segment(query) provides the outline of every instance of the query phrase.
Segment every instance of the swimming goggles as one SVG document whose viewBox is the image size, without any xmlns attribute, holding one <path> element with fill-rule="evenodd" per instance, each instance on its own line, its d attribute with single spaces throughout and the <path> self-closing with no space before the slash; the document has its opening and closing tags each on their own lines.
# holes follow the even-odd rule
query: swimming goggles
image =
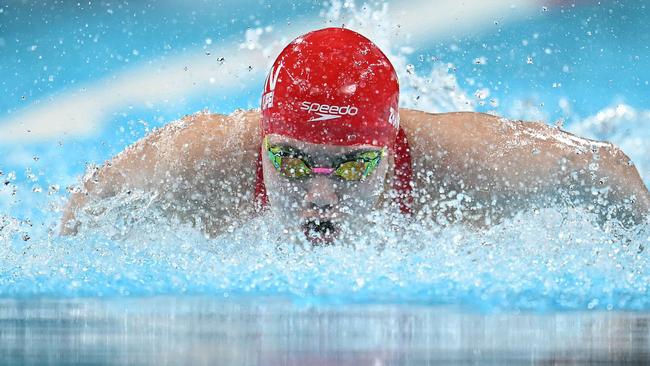
<svg viewBox="0 0 650 366">
<path fill-rule="evenodd" d="M 310 177 L 314 175 L 334 175 L 346 181 L 362 181 L 374 172 L 382 159 L 386 154 L 386 149 L 362 151 L 344 155 L 335 160 L 334 167 L 315 167 L 311 158 L 298 150 L 288 146 L 278 145 L 269 145 L 268 138 L 264 138 L 264 148 L 268 153 L 269 159 L 277 171 L 282 175 L 289 178 L 297 179 Z"/>
</svg>

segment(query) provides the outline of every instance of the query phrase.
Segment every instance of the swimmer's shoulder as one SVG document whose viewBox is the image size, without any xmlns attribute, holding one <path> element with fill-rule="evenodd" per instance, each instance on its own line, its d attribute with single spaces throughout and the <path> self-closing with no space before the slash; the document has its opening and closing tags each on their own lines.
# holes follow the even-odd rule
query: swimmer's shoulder
<svg viewBox="0 0 650 366">
<path fill-rule="evenodd" d="M 242 136 L 251 135 L 259 132 L 259 126 L 260 114 L 258 110 L 243 110 L 239 109 L 227 115 L 216 113 L 212 113 L 208 111 L 201 111 L 193 114 L 187 115 L 176 121 L 172 122 L 165 127 L 172 132 L 183 133 L 191 135 L 195 137 L 222 137 L 235 133 Z"/>
<path fill-rule="evenodd" d="M 400 122 L 405 131 L 423 132 L 428 131 L 432 131 L 440 133 L 447 131 L 463 131 L 469 133 L 482 130 L 486 128 L 491 128 L 506 121 L 505 119 L 490 114 L 475 112 L 466 112 L 462 111 L 458 112 L 437 113 L 433 113 L 417 110 L 402 108 L 400 111 Z"/>
<path fill-rule="evenodd" d="M 435 143 L 441 144 L 449 148 L 456 146 L 462 150 L 474 147 L 506 143 L 514 137 L 523 134 L 530 137 L 537 137 L 541 139 L 546 139 L 552 135 L 557 135 L 559 130 L 541 122 L 527 122 L 505 118 L 485 113 L 475 112 L 464 112 L 430 113 L 416 110 L 402 109 L 400 113 L 401 123 L 408 137 L 412 137 L 413 141 L 421 140 L 422 144 Z"/>
<path fill-rule="evenodd" d="M 581 137 L 539 121 L 528 121 L 514 120 L 485 113 L 471 112 L 431 113 L 416 110 L 400 109 L 400 122 L 413 149 L 422 153 L 435 153 L 460 157 L 471 155 L 479 155 L 483 150 L 508 149 L 521 148 L 525 151 L 529 151 L 530 146 L 534 145 L 537 149 L 554 152 L 557 156 L 565 156 L 580 160 L 587 155 L 581 153 L 597 147 L 599 151 L 617 158 L 618 162 L 630 160 L 618 147 L 611 143 Z"/>
<path fill-rule="evenodd" d="M 236 110 L 228 115 L 203 111 L 188 115 L 163 127 L 159 133 L 162 144 L 167 143 L 174 145 L 174 150 L 192 151 L 189 155 L 194 155 L 211 150 L 209 146 L 216 144 L 223 144 L 245 150 L 259 148 L 260 141 L 259 122 L 260 114 L 258 110 Z"/>
<path fill-rule="evenodd" d="M 410 143 L 416 147 L 420 145 L 426 150 L 436 147 L 447 150 L 452 149 L 456 146 L 474 142 L 483 138 L 488 134 L 493 133 L 499 122 L 499 118 L 488 114 L 471 112 L 433 113 L 409 109 L 400 109 L 400 123 Z"/>
</svg>

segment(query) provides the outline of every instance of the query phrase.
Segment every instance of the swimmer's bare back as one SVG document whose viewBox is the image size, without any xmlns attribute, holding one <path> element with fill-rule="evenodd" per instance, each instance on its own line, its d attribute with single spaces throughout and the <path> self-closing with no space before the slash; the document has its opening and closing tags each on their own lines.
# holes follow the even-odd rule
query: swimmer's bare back
<svg viewBox="0 0 650 366">
<path fill-rule="evenodd" d="M 554 203 L 540 197 L 555 197 L 594 208 L 610 204 L 628 207 L 615 213 L 627 221 L 640 222 L 650 210 L 650 194 L 630 160 L 622 151 L 612 144 L 580 138 L 542 123 L 513 121 L 485 114 L 468 112 L 432 114 L 414 110 L 400 109 L 401 124 L 408 138 L 413 162 L 414 198 L 413 211 L 419 218 L 465 222 L 474 225 L 489 225 L 519 210 Z M 168 215 L 198 225 L 208 234 L 213 236 L 254 216 L 253 196 L 256 173 L 256 163 L 261 143 L 258 111 L 238 111 L 228 116 L 200 113 L 183 118 L 151 133 L 112 159 L 84 181 L 82 190 L 72 196 L 62 219 L 62 234 L 76 233 L 79 224 L 75 219 L 75 213 L 83 208 L 89 200 L 96 200 L 135 190 L 155 193 Z"/>
</svg>

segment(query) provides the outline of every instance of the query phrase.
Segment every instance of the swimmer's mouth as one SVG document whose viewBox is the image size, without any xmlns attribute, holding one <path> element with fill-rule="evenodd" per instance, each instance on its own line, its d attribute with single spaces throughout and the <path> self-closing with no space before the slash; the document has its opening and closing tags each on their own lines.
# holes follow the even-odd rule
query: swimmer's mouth
<svg viewBox="0 0 650 366">
<path fill-rule="evenodd" d="M 305 235 L 310 242 L 315 245 L 328 245 L 334 242 L 339 230 L 335 224 L 328 220 L 310 220 L 305 222 L 302 226 Z"/>
</svg>

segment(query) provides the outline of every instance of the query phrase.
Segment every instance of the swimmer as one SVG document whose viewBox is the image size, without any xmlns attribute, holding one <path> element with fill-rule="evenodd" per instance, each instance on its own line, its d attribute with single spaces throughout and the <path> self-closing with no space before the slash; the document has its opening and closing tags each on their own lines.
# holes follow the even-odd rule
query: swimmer
<svg viewBox="0 0 650 366">
<path fill-rule="evenodd" d="M 579 205 L 605 219 L 615 219 L 627 226 L 644 221 L 650 210 L 650 194 L 630 160 L 620 149 L 609 143 L 584 139 L 542 123 L 513 121 L 486 114 L 466 112 L 436 114 L 398 108 L 399 84 L 393 65 L 376 45 L 358 33 L 342 28 L 325 28 L 300 36 L 284 48 L 273 64 L 264 85 L 260 110 L 236 111 L 229 115 L 198 113 L 154 131 L 84 178 L 82 189 L 72 195 L 62 218 L 62 234 L 75 234 L 83 225 L 77 217 L 92 202 L 135 191 L 151 193 L 168 216 L 194 225 L 213 237 L 268 210 L 282 224 L 304 233 L 314 243 L 333 242 L 344 229 L 361 223 L 373 211 L 390 208 L 414 219 L 482 227 L 492 225 L 518 212 L 560 204 L 570 206 Z"/>
</svg>

